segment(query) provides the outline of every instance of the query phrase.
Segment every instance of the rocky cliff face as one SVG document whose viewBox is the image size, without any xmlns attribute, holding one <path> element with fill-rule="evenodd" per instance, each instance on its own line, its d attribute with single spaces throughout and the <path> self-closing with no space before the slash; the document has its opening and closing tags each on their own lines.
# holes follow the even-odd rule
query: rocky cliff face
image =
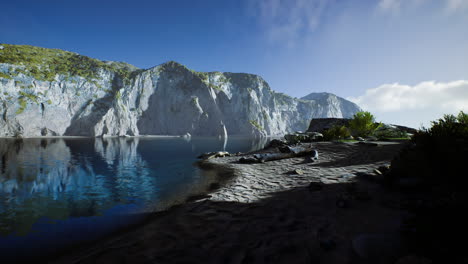
<svg viewBox="0 0 468 264">
<path fill-rule="evenodd" d="M 176 62 L 168 62 L 146 70 L 141 70 L 125 63 L 104 62 L 69 52 L 26 46 L 4 45 L 0 46 L 0 136 L 20 136 L 24 137 L 45 136 L 99 136 L 180 135 L 188 133 L 192 135 L 209 136 L 245 135 L 252 136 L 281 135 L 291 131 L 306 130 L 311 118 L 324 117 L 347 117 L 354 114 L 360 108 L 344 107 L 343 101 L 323 100 L 315 98 L 297 99 L 273 91 L 261 77 L 252 74 L 211 72 L 207 73 L 195 72 Z"/>
<path fill-rule="evenodd" d="M 306 96 L 302 97 L 303 100 L 308 100 L 315 101 L 319 106 L 320 111 L 319 115 L 323 118 L 327 117 L 344 118 L 351 118 L 356 112 L 363 111 L 356 104 L 345 99 L 330 93 L 323 92 L 321 93 L 312 93 Z"/>
</svg>

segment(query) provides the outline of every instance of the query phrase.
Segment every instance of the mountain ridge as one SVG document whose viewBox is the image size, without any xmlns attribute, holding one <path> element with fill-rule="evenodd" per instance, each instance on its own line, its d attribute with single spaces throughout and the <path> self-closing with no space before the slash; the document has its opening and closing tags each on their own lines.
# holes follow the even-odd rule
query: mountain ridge
<svg viewBox="0 0 468 264">
<path fill-rule="evenodd" d="M 36 47 L 0 44 L 0 112 L 3 118 L 0 119 L 0 136 L 21 137 L 48 136 L 127 136 L 150 135 L 180 135 L 188 133 L 192 135 L 225 137 L 229 135 L 257 136 L 275 136 L 298 130 L 306 130 L 311 118 L 324 117 L 334 117 L 343 113 L 329 110 L 328 101 L 298 99 L 272 90 L 268 84 L 261 76 L 244 73 L 214 72 L 197 72 L 175 61 L 169 61 L 147 69 L 141 69 L 123 62 L 102 61 L 75 53 Z"/>
</svg>

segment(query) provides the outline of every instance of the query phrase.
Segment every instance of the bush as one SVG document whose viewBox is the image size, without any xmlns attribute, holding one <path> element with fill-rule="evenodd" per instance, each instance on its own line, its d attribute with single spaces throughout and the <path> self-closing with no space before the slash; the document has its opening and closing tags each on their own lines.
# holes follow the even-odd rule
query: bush
<svg viewBox="0 0 468 264">
<path fill-rule="evenodd" d="M 461 187 L 460 182 L 468 183 L 468 178 L 459 173 L 465 171 L 466 155 L 468 151 L 468 115 L 461 111 L 458 116 L 450 115 L 444 115 L 444 117 L 436 121 L 431 122 L 432 126 L 428 129 L 424 128 L 413 135 L 408 147 L 404 148 L 400 154 L 392 161 L 392 169 L 398 177 L 405 177 L 407 176 L 423 178 L 425 181 L 451 184 L 455 188 Z"/>
<path fill-rule="evenodd" d="M 404 138 L 409 139 L 409 136 L 407 132 L 391 126 L 387 125 L 383 125 L 377 129 L 372 135 L 376 137 L 380 140 L 390 139 L 394 139 L 399 138 L 399 139 Z"/>
<path fill-rule="evenodd" d="M 344 126 L 334 126 L 329 129 L 325 131 L 324 130 L 323 136 L 324 134 L 324 139 L 327 140 L 345 139 L 351 136 L 351 135 L 348 128 Z"/>
<path fill-rule="evenodd" d="M 468 208 L 468 197 L 466 193 L 466 186 L 468 182 L 466 175 L 466 165 L 468 149 L 468 115 L 461 111 L 457 116 L 447 115 L 436 121 L 431 122 L 432 126 L 428 129 L 424 128 L 415 134 L 408 145 L 392 161 L 391 169 L 387 179 L 394 186 L 401 186 L 397 183 L 406 177 L 420 179 L 419 192 L 412 191 L 413 194 L 421 193 L 422 201 L 414 204 L 410 211 L 414 216 L 411 220 L 410 225 L 412 244 L 416 252 L 429 257 L 436 263 L 458 263 L 465 258 L 464 249 L 464 244 L 460 244 L 453 236 L 464 237 L 468 234 L 468 228 L 466 224 L 467 218 L 464 213 Z"/>
<path fill-rule="evenodd" d="M 376 123 L 375 120 L 374 116 L 369 112 L 357 112 L 350 121 L 349 123 L 349 127 L 353 136 L 365 137 L 369 136 L 374 133 L 375 130 L 381 125 L 380 123 Z"/>
</svg>

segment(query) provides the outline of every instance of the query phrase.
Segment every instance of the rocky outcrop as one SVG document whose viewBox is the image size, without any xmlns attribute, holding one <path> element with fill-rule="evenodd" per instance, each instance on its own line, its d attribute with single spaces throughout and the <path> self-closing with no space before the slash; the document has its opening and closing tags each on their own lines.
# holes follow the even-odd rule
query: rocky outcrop
<svg viewBox="0 0 468 264">
<path fill-rule="evenodd" d="M 348 126 L 351 119 L 335 118 L 317 118 L 311 120 L 307 132 L 318 132 L 322 133 L 327 130 L 335 126 Z"/>
<path fill-rule="evenodd" d="M 225 137 L 229 135 L 255 136 L 280 135 L 293 131 L 306 129 L 311 118 L 320 117 L 348 116 L 355 113 L 356 109 L 346 108 L 346 114 L 329 105 L 329 101 L 297 99 L 271 90 L 268 84 L 259 76 L 245 73 L 195 72 L 176 62 L 168 62 L 146 70 L 141 70 L 125 63 L 104 62 L 68 52 L 25 46 L 4 45 L 0 52 L 0 136 L 14 137 L 57 136 L 92 136 L 184 135 L 188 133 L 195 136 L 214 136 Z M 34 57 L 39 52 L 48 55 L 42 60 L 27 60 L 20 56 L 29 49 L 35 49 Z M 14 56 L 3 56 L 9 52 L 15 52 Z M 40 64 L 41 61 L 49 61 L 48 64 Z"/>
<path fill-rule="evenodd" d="M 354 103 L 349 101 L 345 99 L 330 93 L 323 92 L 321 93 L 311 93 L 308 95 L 301 98 L 301 99 L 315 101 L 319 106 L 320 112 L 318 113 L 320 118 L 321 117 L 351 118 L 356 112 L 362 111 L 361 108 Z"/>
</svg>

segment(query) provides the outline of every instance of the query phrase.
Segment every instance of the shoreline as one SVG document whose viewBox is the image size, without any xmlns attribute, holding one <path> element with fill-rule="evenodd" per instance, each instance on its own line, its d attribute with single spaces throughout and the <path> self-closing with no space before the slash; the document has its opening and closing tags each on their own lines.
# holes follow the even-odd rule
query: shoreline
<svg viewBox="0 0 468 264">
<path fill-rule="evenodd" d="M 141 223 L 123 230 L 119 230 L 107 237 L 51 258 L 54 263 L 93 263 L 97 261 L 110 261 L 124 256 L 128 263 L 140 263 L 149 260 L 164 263 L 192 259 L 192 263 L 201 262 L 216 263 L 223 262 L 227 259 L 245 259 L 264 260 L 273 256 L 286 260 L 273 262 L 284 263 L 291 261 L 301 263 L 303 259 L 314 260 L 321 260 L 320 263 L 348 263 L 350 256 L 350 242 L 352 237 L 360 233 L 392 233 L 397 229 L 402 211 L 380 206 L 381 199 L 399 200 L 394 194 L 382 192 L 381 186 L 367 182 L 361 182 L 356 175 L 368 173 L 382 165 L 388 165 L 391 158 L 403 144 L 390 142 L 379 142 L 379 146 L 369 146 L 352 143 L 321 142 L 312 144 L 320 153 L 319 161 L 308 163 L 304 157 L 254 164 L 240 164 L 236 161 L 242 156 L 235 156 L 199 161 L 198 164 L 202 170 L 216 170 L 226 181 L 223 185 L 216 183 L 219 188 L 201 193 L 199 197 L 170 207 L 166 210 L 151 214 Z M 369 201 L 351 201 L 351 207 L 346 209 L 338 208 L 335 203 L 338 196 L 343 195 L 349 187 L 354 186 L 372 196 Z M 332 251 L 323 250 L 316 231 L 324 226 L 328 226 L 324 236 L 334 241 L 338 246 Z M 311 182 L 323 184 L 323 190 L 311 192 L 308 187 Z M 281 250 L 291 246 L 293 254 Z M 302 176 L 295 173 L 296 168 L 303 171 Z"/>
</svg>

